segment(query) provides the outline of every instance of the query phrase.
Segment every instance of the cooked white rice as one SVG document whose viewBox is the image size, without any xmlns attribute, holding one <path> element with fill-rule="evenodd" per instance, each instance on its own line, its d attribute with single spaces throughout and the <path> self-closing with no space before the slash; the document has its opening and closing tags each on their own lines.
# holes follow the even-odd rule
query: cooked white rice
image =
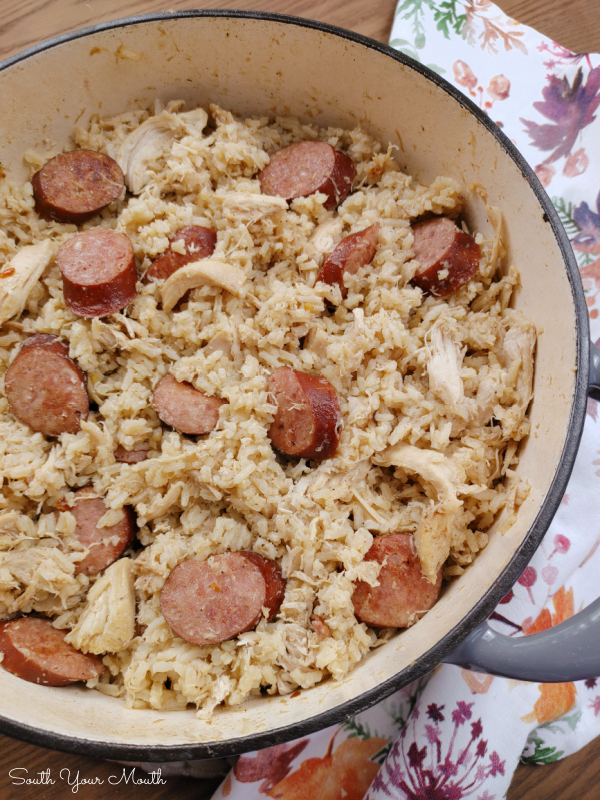
<svg viewBox="0 0 600 800">
<path fill-rule="evenodd" d="M 91 483 L 110 509 L 103 523 L 114 525 L 124 504 L 136 509 L 142 550 L 132 551 L 137 635 L 118 652 L 103 656 L 109 670 L 88 684 L 134 708 L 178 709 L 194 703 L 203 719 L 220 703 L 235 704 L 262 691 L 284 694 L 328 678 L 341 679 L 371 648 L 388 640 L 391 630 L 373 630 L 355 619 L 351 598 L 356 578 L 375 583 L 379 565 L 362 561 L 376 534 L 412 531 L 426 573 L 445 563 L 445 578 L 459 575 L 487 543 L 489 526 L 505 507 L 509 526 L 528 489 L 514 474 L 517 444 L 530 430 L 525 414 L 530 399 L 535 331 L 529 320 L 507 306 L 519 276 L 515 268 L 499 270 L 503 256 L 497 214 L 489 210 L 497 235 L 490 241 L 477 234 L 484 256 L 479 274 L 446 300 L 428 296 L 410 283 L 418 265 L 412 258 L 411 219 L 430 213 L 458 216 L 464 203 L 457 180 L 441 176 L 426 188 L 399 171 L 391 153 L 360 130 L 320 129 L 289 118 L 240 120 L 214 105 L 203 133 L 203 111 L 184 114 L 178 101 L 161 110 L 131 112 L 75 132 L 73 144 L 117 157 L 124 138 L 150 117 L 167 131 L 148 163 L 131 164 L 130 180 L 141 180 L 140 194 L 115 203 L 81 228 L 104 226 L 129 235 L 142 273 L 168 246 L 168 237 L 185 224 L 205 225 L 218 233 L 214 258 L 244 270 L 247 279 L 239 299 L 210 284 L 195 290 L 179 311 L 163 312 L 159 284 L 139 285 L 139 295 L 124 311 L 102 319 L 80 319 L 66 308 L 55 257 L 23 301 L 25 311 L 0 329 L 0 618 L 36 611 L 48 615 L 82 649 L 121 640 L 109 599 L 111 576 L 125 581 L 127 569 L 91 578 L 73 573 L 81 548 L 73 537 L 75 519 L 67 509 L 73 490 Z M 197 647 L 173 636 L 160 611 L 159 592 L 170 571 L 183 560 L 249 548 L 280 563 L 288 586 L 278 619 L 216 646 Z M 32 333 L 54 333 L 70 343 L 70 354 L 87 374 L 89 397 L 98 407 L 76 433 L 49 439 L 18 422 L 8 409 L 2 378 L 23 341 Z M 267 434 L 276 409 L 266 389 L 271 372 L 282 365 L 326 376 L 338 393 L 344 425 L 336 457 L 317 465 L 277 458 Z M 334 211 L 325 211 L 321 193 L 283 206 L 261 195 L 257 174 L 281 146 L 305 139 L 322 139 L 349 154 L 357 168 L 355 191 Z M 187 437 L 162 426 L 150 401 L 154 385 L 168 373 L 226 401 L 217 430 L 205 437 Z M 33 210 L 32 186 L 2 183 L 0 191 L 0 272 L 24 246 L 48 239 L 54 249 L 78 230 L 74 225 L 43 221 Z M 324 256 L 346 235 L 378 222 L 381 227 L 374 263 L 346 280 L 350 291 L 342 303 L 338 288 L 313 284 Z M 148 445 L 148 459 L 133 466 L 114 462 L 117 444 L 128 449 Z M 313 613 L 324 619 L 333 636 L 320 641 L 309 621 Z M 25 154 L 33 174 L 54 153 Z M 441 467 L 423 470 L 415 455 Z M 327 313 L 327 299 L 336 303 L 335 313 Z M 87 592 L 102 580 L 89 602 Z"/>
</svg>

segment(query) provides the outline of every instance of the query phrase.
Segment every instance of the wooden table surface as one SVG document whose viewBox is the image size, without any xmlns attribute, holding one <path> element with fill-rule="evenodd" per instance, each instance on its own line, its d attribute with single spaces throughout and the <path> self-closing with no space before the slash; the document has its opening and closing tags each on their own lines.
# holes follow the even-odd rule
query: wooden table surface
<svg viewBox="0 0 600 800">
<path fill-rule="evenodd" d="M 396 0 L 212 0 L 45 0 L 0 0 L 0 60 L 45 39 L 82 27 L 135 14 L 186 8 L 218 8 L 274 11 L 302 16 L 344 27 L 385 42 L 389 37 Z M 168 778 L 166 784 L 152 786 L 123 781 L 108 788 L 108 778 L 122 776 L 122 767 L 95 759 L 51 751 L 0 736 L 0 799 L 5 800 L 59 800 L 70 795 L 75 787 L 67 785 L 68 775 L 73 783 L 77 777 L 82 782 L 76 796 L 85 800 L 99 800 L 109 794 L 120 800 L 166 800 L 170 798 L 202 800 L 210 796 L 218 781 L 204 784 L 192 778 Z M 552 765 L 518 767 L 507 800 L 597 800 L 600 795 L 600 737 L 578 753 Z M 512 17 L 532 26 L 575 52 L 600 52 L 600 0 L 496 0 L 497 4 Z M 26 785 L 14 783 L 8 773 L 16 768 L 27 769 L 30 778 L 49 768 L 57 784 Z M 138 782 L 148 776 L 137 770 L 133 777 Z M 62 773 L 63 781 L 57 779 L 61 770 L 70 770 Z M 25 772 L 13 773 L 24 777 Z"/>
</svg>

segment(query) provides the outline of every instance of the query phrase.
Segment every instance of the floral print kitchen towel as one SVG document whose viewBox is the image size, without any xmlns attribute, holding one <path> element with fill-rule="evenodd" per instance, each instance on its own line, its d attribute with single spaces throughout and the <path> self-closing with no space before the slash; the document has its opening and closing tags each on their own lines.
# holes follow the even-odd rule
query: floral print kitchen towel
<svg viewBox="0 0 600 800">
<path fill-rule="evenodd" d="M 299 740 L 241 756 L 213 799 L 256 800 L 267 797 L 285 800 L 500 800 L 506 794 L 518 762 L 547 764 L 575 752 L 600 733 L 600 683 L 595 679 L 574 683 L 536 685 L 469 672 L 444 664 L 434 672 L 353 719 Z M 594 341 L 600 341 L 600 130 L 600 56 L 575 55 L 535 31 L 509 18 L 488 0 L 399 0 L 390 44 L 444 76 L 483 109 L 524 154 L 550 196 L 570 238 L 583 278 Z M 598 596 L 600 525 L 596 499 L 600 486 L 600 424 L 597 403 L 589 401 L 585 432 L 575 469 L 555 520 L 533 560 L 493 614 L 491 624 L 507 635 L 528 635 L 560 624 Z"/>
</svg>

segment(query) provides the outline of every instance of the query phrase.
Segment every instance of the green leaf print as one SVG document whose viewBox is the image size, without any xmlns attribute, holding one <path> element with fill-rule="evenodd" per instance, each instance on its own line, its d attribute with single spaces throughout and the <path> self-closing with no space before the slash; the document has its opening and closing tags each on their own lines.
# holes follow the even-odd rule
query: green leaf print
<svg viewBox="0 0 600 800">
<path fill-rule="evenodd" d="M 406 701 L 402 701 L 396 705 L 395 703 L 385 704 L 384 709 L 389 716 L 399 732 L 404 728 L 413 710 L 425 688 L 427 681 L 424 680 L 415 686 L 415 691 L 407 696 Z M 405 710 L 406 716 L 403 715 Z"/>
<path fill-rule="evenodd" d="M 537 748 L 533 755 L 521 758 L 521 762 L 527 764 L 546 764 L 555 762 L 563 756 L 564 751 L 557 751 L 553 746 L 548 748 Z"/>
<path fill-rule="evenodd" d="M 575 221 L 573 217 L 574 206 L 572 202 L 565 201 L 564 198 L 553 196 L 551 200 L 570 239 L 580 231 L 580 228 Z"/>
<path fill-rule="evenodd" d="M 581 230 L 574 218 L 574 206 L 572 202 L 567 202 L 564 198 L 553 196 L 551 200 L 557 212 L 569 239 L 573 239 Z M 595 259 L 595 255 L 574 250 L 574 253 L 580 269 L 592 263 Z"/>
<path fill-rule="evenodd" d="M 553 763 L 562 757 L 565 751 L 557 751 L 555 747 L 545 747 L 544 742 L 534 731 L 529 736 L 526 744 L 535 746 L 534 752 L 530 755 L 526 756 L 521 756 L 521 762 L 528 764 L 542 764 Z"/>
<path fill-rule="evenodd" d="M 580 710 L 568 717 L 564 717 L 560 720 L 567 723 L 572 731 L 574 732 L 582 717 L 583 712 Z"/>
<path fill-rule="evenodd" d="M 435 4 L 434 0 L 401 0 L 396 9 L 396 16 L 411 23 L 413 32 L 415 36 L 415 44 L 422 41 L 422 46 L 425 46 L 425 28 L 423 23 L 425 14 L 424 6 L 430 10 L 435 12 Z M 422 39 L 417 38 L 422 36 Z"/>
<path fill-rule="evenodd" d="M 456 7 L 458 0 L 446 0 L 440 4 L 438 8 L 434 10 L 434 19 L 437 24 L 437 30 L 441 31 L 446 38 L 450 40 L 450 29 L 459 36 L 463 34 L 464 27 L 466 22 L 466 14 L 459 14 Z"/>
<path fill-rule="evenodd" d="M 368 724 L 363 725 L 357 718 L 350 718 L 343 726 L 343 730 L 348 734 L 348 738 L 358 737 L 364 740 L 377 736 L 377 733 L 372 734 L 368 725 Z"/>
<path fill-rule="evenodd" d="M 390 742 L 390 743 L 382 748 L 375 756 L 370 759 L 376 762 L 381 765 L 383 764 L 387 757 L 394 743 Z"/>
<path fill-rule="evenodd" d="M 565 734 L 566 730 L 562 727 L 562 723 L 566 723 L 571 730 L 574 731 L 582 717 L 582 711 L 576 711 L 570 716 L 566 716 L 552 722 L 545 723 L 539 726 L 538 730 L 545 729 L 554 734 Z"/>
</svg>

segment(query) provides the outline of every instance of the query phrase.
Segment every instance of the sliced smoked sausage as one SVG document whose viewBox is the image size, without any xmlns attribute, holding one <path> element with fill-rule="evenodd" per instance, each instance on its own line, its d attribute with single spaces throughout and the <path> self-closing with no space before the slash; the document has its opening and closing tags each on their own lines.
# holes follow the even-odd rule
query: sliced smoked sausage
<svg viewBox="0 0 600 800">
<path fill-rule="evenodd" d="M 412 281 L 433 295 L 441 297 L 446 296 L 460 289 L 479 269 L 481 254 L 480 248 L 473 237 L 459 229 L 453 221 L 446 217 L 436 217 L 413 225 L 414 247 L 415 257 L 421 264 Z"/>
<path fill-rule="evenodd" d="M 414 549 L 412 535 L 398 533 L 376 537 L 365 558 L 383 565 L 378 576 L 379 586 L 373 588 L 366 582 L 358 581 L 352 597 L 355 614 L 358 620 L 374 627 L 409 627 L 435 604 L 440 592 L 442 580 L 441 569 L 435 584 L 431 584 L 422 573 L 420 561 Z"/>
<path fill-rule="evenodd" d="M 226 402 L 219 398 L 208 396 L 198 391 L 189 382 L 178 382 L 174 376 L 169 374 L 160 379 L 154 391 L 152 402 L 162 422 L 185 434 L 194 435 L 200 435 L 210 433 L 217 425 L 219 418 L 219 409 Z"/>
<path fill-rule="evenodd" d="M 87 486 L 75 492 L 74 504 L 69 509 L 76 521 L 75 535 L 81 544 L 89 549 L 89 554 L 75 565 L 75 574 L 96 575 L 115 561 L 132 544 L 135 534 L 135 516 L 129 507 L 123 507 L 124 517 L 112 527 L 98 529 L 97 525 L 101 518 L 108 510 L 104 503 L 91 486 Z"/>
<path fill-rule="evenodd" d="M 120 463 L 133 464 L 139 463 L 147 459 L 148 449 L 128 450 L 121 445 L 118 445 L 113 454 L 116 461 Z"/>
<path fill-rule="evenodd" d="M 255 627 L 263 616 L 263 609 L 267 608 L 267 620 L 272 620 L 279 610 L 285 591 L 285 582 L 277 563 L 253 553 L 244 551 L 211 556 L 206 561 L 187 560 L 175 567 L 166 580 L 160 595 L 160 606 L 164 617 L 174 634 L 193 644 L 202 646 L 215 644 L 232 638 Z"/>
<path fill-rule="evenodd" d="M 254 564 L 260 570 L 265 582 L 266 590 L 265 600 L 263 605 L 267 608 L 269 613 L 266 620 L 271 621 L 276 615 L 284 598 L 286 583 L 282 575 L 279 565 L 274 561 L 251 551 L 240 551 L 243 556 Z"/>
<path fill-rule="evenodd" d="M 69 223 L 80 224 L 91 218 L 119 197 L 124 187 L 124 176 L 118 164 L 110 157 L 98 152 L 86 150 L 76 150 L 60 154 L 49 160 L 32 178 L 35 209 L 41 217 Z"/>
<path fill-rule="evenodd" d="M 282 366 L 271 375 L 268 385 L 268 391 L 274 395 L 278 409 L 268 434 L 275 448 L 286 455 L 318 460 L 324 460 L 333 456 L 338 445 L 341 426 L 341 413 L 335 390 L 327 379 Z"/>
<path fill-rule="evenodd" d="M 49 620 L 32 617 L 24 617 L 0 624 L 0 650 L 4 655 L 2 666 L 10 672 L 27 681 L 50 686 L 63 686 L 80 681 L 85 681 L 98 676 L 105 671 L 105 667 L 99 657 L 91 654 L 83 654 L 65 640 L 66 631 L 55 629 Z"/>
<path fill-rule="evenodd" d="M 5 390 L 10 410 L 17 419 L 31 428 L 48 436 L 57 436 L 63 433 L 77 433 L 80 429 L 80 422 L 88 417 L 89 403 L 86 387 L 86 376 L 79 367 L 69 356 L 68 346 L 56 336 L 49 334 L 36 334 L 24 342 L 5 376 Z"/>
<path fill-rule="evenodd" d="M 120 310 L 129 304 L 136 296 L 137 271 L 132 243 L 126 235 L 112 230 L 101 228 L 94 228 L 75 235 L 61 245 L 57 254 L 57 263 L 63 278 L 63 289 L 66 305 L 76 315 L 87 318 L 106 316 Z"/>
<path fill-rule="evenodd" d="M 143 277 L 143 283 L 167 279 L 177 270 L 189 263 L 210 257 L 215 249 L 217 237 L 216 232 L 204 227 L 191 225 L 181 228 L 170 238 L 170 244 L 166 251 L 153 262 Z M 185 254 L 172 249 L 173 244 L 182 243 L 185 248 Z"/>
<path fill-rule="evenodd" d="M 323 206 L 327 209 L 335 208 L 347 195 L 351 189 L 356 173 L 354 163 L 347 155 L 337 150 L 330 144 L 320 141 L 305 141 L 292 144 L 276 152 L 271 158 L 269 163 L 258 175 L 263 194 L 281 197 L 288 201 L 301 197 L 306 197 L 318 192 L 326 194 L 328 199 Z"/>
<path fill-rule="evenodd" d="M 361 268 L 370 263 L 375 255 L 380 227 L 380 223 L 376 223 L 361 231 L 345 237 L 327 258 L 316 278 L 316 282 L 322 281 L 327 284 L 339 286 L 343 297 L 347 296 L 347 289 L 344 284 L 343 277 L 345 273 L 354 274 Z"/>
</svg>

